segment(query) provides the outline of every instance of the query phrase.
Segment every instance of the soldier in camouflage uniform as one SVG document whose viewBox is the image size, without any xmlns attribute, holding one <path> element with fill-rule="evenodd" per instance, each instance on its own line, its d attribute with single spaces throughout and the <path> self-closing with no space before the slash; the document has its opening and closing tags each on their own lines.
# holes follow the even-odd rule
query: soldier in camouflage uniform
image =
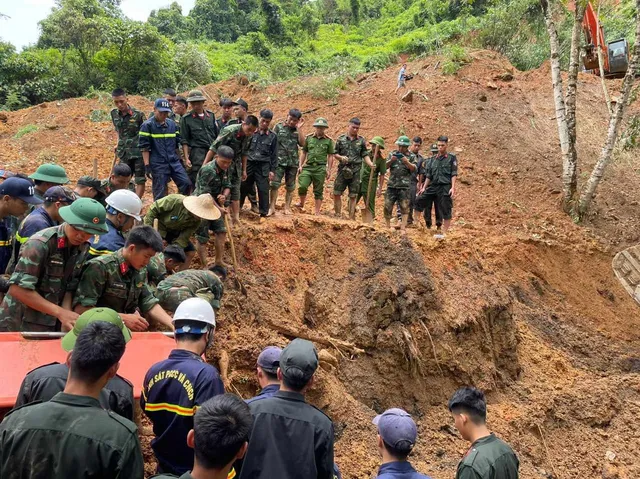
<svg viewBox="0 0 640 479">
<path fill-rule="evenodd" d="M 306 137 L 302 151 L 303 151 L 298 170 L 299 175 L 298 180 L 298 192 L 300 200 L 297 206 L 303 210 L 309 185 L 313 184 L 313 190 L 315 203 L 314 208 L 314 215 L 319 215 L 323 200 L 324 182 L 329 179 L 334 159 L 334 143 L 332 139 L 325 134 L 328 127 L 328 121 L 324 118 L 317 118 L 313 125 L 315 131 Z"/>
<path fill-rule="evenodd" d="M 227 172 L 234 159 L 234 152 L 229 146 L 219 146 L 214 161 L 207 164 L 200 171 L 196 183 L 195 195 L 210 194 L 224 214 L 226 214 L 224 206 L 230 195 L 231 187 Z M 214 221 L 203 221 L 196 234 L 198 252 L 202 266 L 207 266 L 207 245 L 209 241 L 209 230 L 215 233 L 215 264 L 224 266 L 223 259 L 224 247 L 226 239 L 226 229 L 224 220 L 221 218 Z"/>
<path fill-rule="evenodd" d="M 241 98 L 239 98 L 233 103 L 234 107 L 234 115 L 236 117 L 230 120 L 226 123 L 226 126 L 243 124 L 248 115 L 248 111 L 249 107 L 247 102 Z M 255 214 L 259 214 L 259 209 L 257 195 L 255 186 L 250 191 L 247 196 L 249 199 L 251 205 L 251 209 Z M 244 206 L 244 204 L 240 204 L 240 208 Z"/>
<path fill-rule="evenodd" d="M 181 118 L 180 128 L 181 142 L 186 165 L 189 177 L 192 183 L 195 184 L 198 172 L 202 166 L 209 148 L 212 143 L 217 137 L 219 132 L 214 113 L 204 108 L 205 98 L 200 90 L 192 90 L 189 94 L 187 98 L 193 109 Z"/>
<path fill-rule="evenodd" d="M 363 213 L 363 219 L 371 223 L 375 217 L 375 200 L 377 195 L 381 195 L 386 171 L 386 159 L 381 152 L 385 149 L 384 138 L 377 136 L 369 140 L 370 148 L 368 155 L 375 167 L 372 179 L 371 176 L 371 169 L 367 163 L 362 166 L 360 176 L 360 190 L 356 199 L 356 204 L 363 197 L 369 203 L 364 207 L 368 207 L 370 214 L 368 217 Z M 371 177 L 371 186 L 369 190 L 369 180 Z"/>
<path fill-rule="evenodd" d="M 406 234 L 406 227 L 409 208 L 411 175 L 416 169 L 416 161 L 415 157 L 408 149 L 411 143 L 407 136 L 400 136 L 396 142 L 399 148 L 391 152 L 387 159 L 386 165 L 390 172 L 384 205 L 384 216 L 388 228 L 391 228 L 390 221 L 392 216 L 393 206 L 398 203 L 403 216 L 401 227 L 402 234 Z"/>
<path fill-rule="evenodd" d="M 218 137 L 211 145 L 204 162 L 205 165 L 212 161 L 217 150 L 221 146 L 229 146 L 234 152 L 234 160 L 229 170 L 229 180 L 231 184 L 231 190 L 230 195 L 232 219 L 235 224 L 239 224 L 240 198 L 241 194 L 240 190 L 242 178 L 242 167 L 247 154 L 251 137 L 258 128 L 258 118 L 252 115 L 248 115 L 243 123 L 228 126 L 221 131 Z"/>
<path fill-rule="evenodd" d="M 118 140 L 115 152 L 120 161 L 126 163 L 135 174 L 135 191 L 141 199 L 144 195 L 146 179 L 144 165 L 140 149 L 138 148 L 140 127 L 146 119 L 144 113 L 136 109 L 128 104 L 126 94 L 123 89 L 117 88 L 112 93 L 112 97 L 116 107 L 111 112 L 112 121 L 118 135 Z"/>
<path fill-rule="evenodd" d="M 162 308 L 172 313 L 174 313 L 179 304 L 188 298 L 199 297 L 207 301 L 217 311 L 221 306 L 221 300 L 224 290 L 223 282 L 226 278 L 227 273 L 226 268 L 218 265 L 214 265 L 208 270 L 196 270 L 192 269 L 179 272 L 172 275 L 161 281 L 158 285 L 156 294 Z"/>
<path fill-rule="evenodd" d="M 60 209 L 59 213 L 65 223 L 41 231 L 32 236 L 22 247 L 16 267 L 10 279 L 11 286 L 0 307 L 0 331 L 51 331 L 72 329 L 78 314 L 70 310 L 72 297 L 78 285 L 79 278 L 89 247 L 88 241 L 91 236 L 105 234 L 108 229 L 105 222 L 106 214 L 104 207 L 94 200 L 86 198 L 80 198 L 70 205 Z"/>
<path fill-rule="evenodd" d="M 103 206 L 107 206 L 105 200 L 111 193 L 120 189 L 126 189 L 135 192 L 135 185 L 132 180 L 132 172 L 129 166 L 125 163 L 117 163 L 114 167 L 109 178 L 101 181 L 101 190 L 104 194 L 102 198 L 98 199 Z"/>
<path fill-rule="evenodd" d="M 334 184 L 334 212 L 336 217 L 341 217 L 342 199 L 342 195 L 348 186 L 349 191 L 349 215 L 350 219 L 355 220 L 355 210 L 356 200 L 360 187 L 360 172 L 363 160 L 370 168 L 372 164 L 368 154 L 365 138 L 358 135 L 361 122 L 357 117 L 350 120 L 347 133 L 339 136 L 336 142 L 335 149 L 335 157 L 339 162 L 337 175 Z"/>
<path fill-rule="evenodd" d="M 85 265 L 78 287 L 73 299 L 74 311 L 80 314 L 91 308 L 98 307 L 110 308 L 118 312 L 127 327 L 133 331 L 144 331 L 149 327 L 146 318 L 171 329 L 171 318 L 160 306 L 147 282 L 146 266 L 151 258 L 163 249 L 162 238 L 151 226 L 141 226 L 131 229 L 124 247 L 114 253 L 94 258 Z"/>
<path fill-rule="evenodd" d="M 295 186 L 297 173 L 299 165 L 299 147 L 304 147 L 304 135 L 300 129 L 304 122 L 302 118 L 302 113 L 297 109 L 291 109 L 288 114 L 287 119 L 283 122 L 276 124 L 273 130 L 278 139 L 278 146 L 277 150 L 278 162 L 274 180 L 270 184 L 271 190 L 269 215 L 275 214 L 275 210 L 278 196 L 278 192 L 284 177 L 285 180 L 286 195 L 285 199 L 284 214 L 289 215 L 292 213 L 291 208 L 291 203 Z"/>
<path fill-rule="evenodd" d="M 164 248 L 164 251 L 153 256 L 146 267 L 147 271 L 148 285 L 155 291 L 157 285 L 169 275 L 174 273 L 182 269 L 186 260 L 186 256 L 183 249 L 176 245 L 169 245 Z"/>
<path fill-rule="evenodd" d="M 48 189 L 54 186 L 67 184 L 70 182 L 63 167 L 52 163 L 40 165 L 34 173 L 28 176 L 35 184 L 35 197 L 43 201 L 44 195 Z M 34 205 L 30 205 L 27 214 L 34 210 Z"/>
</svg>

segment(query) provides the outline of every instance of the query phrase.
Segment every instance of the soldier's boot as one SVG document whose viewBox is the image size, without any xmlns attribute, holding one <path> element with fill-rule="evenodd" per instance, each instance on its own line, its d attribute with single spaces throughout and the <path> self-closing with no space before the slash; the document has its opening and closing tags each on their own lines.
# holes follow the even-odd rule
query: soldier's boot
<svg viewBox="0 0 640 479">
<path fill-rule="evenodd" d="M 356 198 L 350 197 L 349 200 L 349 217 L 352 221 L 356 219 Z"/>
<path fill-rule="evenodd" d="M 208 260 L 207 253 L 207 244 L 202 244 L 198 241 L 196 242 L 198 255 L 201 263 L 202 269 L 206 269 Z"/>
<path fill-rule="evenodd" d="M 271 189 L 270 192 L 270 202 L 268 216 L 271 216 L 275 214 L 276 205 L 278 196 L 278 189 Z"/>
<path fill-rule="evenodd" d="M 291 204 L 293 196 L 293 191 L 286 191 L 285 201 L 284 212 L 285 215 L 292 215 Z"/>
<path fill-rule="evenodd" d="M 225 247 L 226 235 L 225 233 L 215 234 L 215 264 L 228 268 L 228 266 L 223 260 L 223 256 Z"/>
<path fill-rule="evenodd" d="M 314 214 L 319 217 L 323 199 L 316 199 L 315 202 L 315 207 Z"/>
<path fill-rule="evenodd" d="M 337 218 L 341 218 L 342 200 L 341 196 L 334 196 L 334 214 Z"/>
</svg>

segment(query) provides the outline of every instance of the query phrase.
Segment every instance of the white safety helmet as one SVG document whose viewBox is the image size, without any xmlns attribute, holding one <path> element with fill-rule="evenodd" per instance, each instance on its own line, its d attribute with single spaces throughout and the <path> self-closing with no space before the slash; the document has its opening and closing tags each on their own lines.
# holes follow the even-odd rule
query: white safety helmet
<svg viewBox="0 0 640 479">
<path fill-rule="evenodd" d="M 201 298 L 190 298 L 180 303 L 174 314 L 172 321 L 175 326 L 175 321 L 187 321 L 190 323 L 202 323 L 202 327 L 199 328 L 188 324 L 175 329 L 175 334 L 183 333 L 202 334 L 206 332 L 211 328 L 212 329 L 216 327 L 215 313 L 213 307 L 205 300 Z"/>
<path fill-rule="evenodd" d="M 140 215 L 142 208 L 142 202 L 135 192 L 125 189 L 121 189 L 113 192 L 105 199 L 106 204 L 110 206 L 117 211 L 134 218 L 139 222 L 141 219 Z"/>
</svg>

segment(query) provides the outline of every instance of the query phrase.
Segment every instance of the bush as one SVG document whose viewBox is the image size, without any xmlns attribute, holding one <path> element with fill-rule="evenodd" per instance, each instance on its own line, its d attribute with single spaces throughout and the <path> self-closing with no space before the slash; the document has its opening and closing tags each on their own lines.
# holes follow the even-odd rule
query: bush
<svg viewBox="0 0 640 479">
<path fill-rule="evenodd" d="M 30 124 L 18 130 L 16 134 L 14 135 L 14 139 L 18 139 L 30 133 L 34 132 L 38 130 L 38 126 L 31 124 Z"/>
</svg>

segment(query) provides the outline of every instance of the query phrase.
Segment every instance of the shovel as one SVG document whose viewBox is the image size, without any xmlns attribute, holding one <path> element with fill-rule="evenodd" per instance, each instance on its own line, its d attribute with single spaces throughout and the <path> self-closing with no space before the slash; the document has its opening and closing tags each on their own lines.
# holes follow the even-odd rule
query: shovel
<svg viewBox="0 0 640 479">
<path fill-rule="evenodd" d="M 367 192 L 365 199 L 365 208 L 362 214 L 363 222 L 369 224 L 373 223 L 373 216 L 371 211 L 369 208 L 369 200 L 371 193 L 372 184 L 375 173 L 376 167 L 375 161 L 374 160 L 369 177 Z M 379 150 L 379 146 L 375 144 L 372 157 L 376 158 Z"/>
<path fill-rule="evenodd" d="M 238 277 L 238 273 L 236 253 L 234 243 L 233 236 L 230 224 L 228 218 L 228 214 L 225 213 L 223 214 L 225 226 L 227 230 L 230 242 L 231 249 L 232 255 L 232 259 L 234 270 L 234 276 L 236 285 L 244 296 L 247 296 L 247 292 L 246 289 Z"/>
</svg>

